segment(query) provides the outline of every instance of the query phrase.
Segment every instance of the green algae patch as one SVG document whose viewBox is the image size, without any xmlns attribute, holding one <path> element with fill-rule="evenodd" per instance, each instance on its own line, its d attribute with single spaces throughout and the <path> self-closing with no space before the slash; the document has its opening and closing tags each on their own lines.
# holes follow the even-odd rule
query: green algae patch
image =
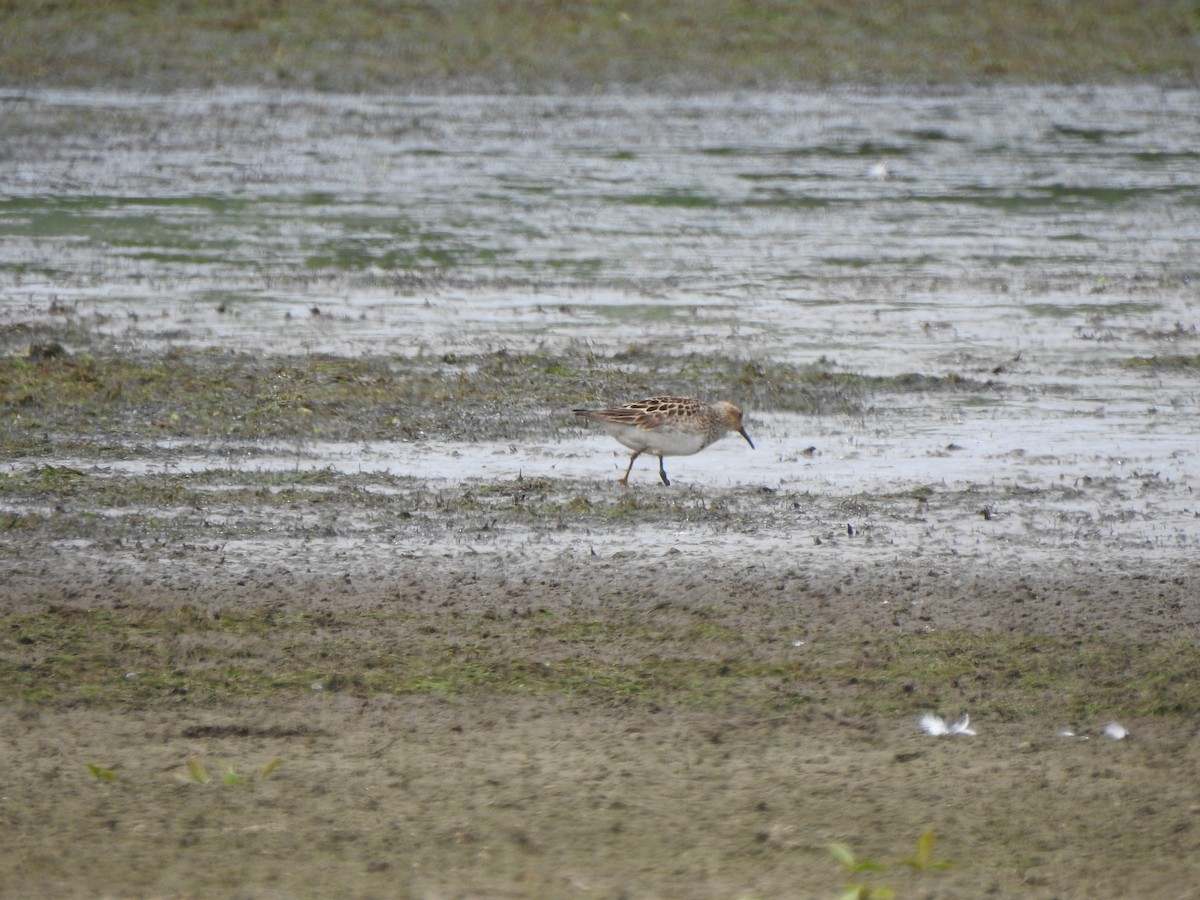
<svg viewBox="0 0 1200 900">
<path fill-rule="evenodd" d="M 1194 4 L 1183 0 L 1146 4 L 1120 0 L 1054 5 L 985 0 L 966 6 L 946 0 L 862 4 L 758 2 L 751 0 L 631 0 L 627 2 L 493 3 L 477 0 L 448 4 L 340 3 L 335 11 L 317 2 L 278 3 L 248 0 L 233 7 L 129 0 L 100 4 L 75 2 L 8 4 L 0 53 L 0 75 L 7 84 L 95 85 L 170 88 L 231 84 L 347 91 L 380 90 L 415 84 L 434 88 L 581 89 L 612 85 L 710 88 L 812 83 L 1110 82 L 1123 79 L 1196 79 L 1195 37 L 1200 21 Z M 1090 143 L 1108 138 L 1102 130 L 1074 129 L 1063 135 Z"/>
<path fill-rule="evenodd" d="M 331 691 L 366 698 L 383 695 L 487 696 L 492 695 L 560 696 L 605 705 L 634 703 L 657 707 L 751 710 L 764 714 L 811 706 L 837 709 L 848 716 L 875 716 L 953 707 L 1007 722 L 1046 716 L 1087 720 L 1099 715 L 1194 717 L 1200 709 L 1191 686 L 1200 675 L 1200 649 L 1186 640 L 1146 646 L 1113 638 L 1080 639 L 967 632 L 830 637 L 801 652 L 786 642 L 756 647 L 734 622 L 663 609 L 654 614 L 608 615 L 541 612 L 428 615 L 405 613 L 400 607 L 326 614 L 277 610 L 201 610 L 191 606 L 161 609 L 132 604 L 114 610 L 56 606 L 7 614 L 0 618 L 0 690 L 6 703 L 150 707 L 183 701 L 204 704 Z"/>
<path fill-rule="evenodd" d="M 593 403 L 616 404 L 663 392 L 737 401 L 750 411 L 864 413 L 879 394 L 962 394 L 964 398 L 998 390 L 1000 386 L 951 373 L 939 375 L 912 373 L 885 377 L 842 371 L 820 362 L 808 366 L 697 355 L 669 357 L 635 346 L 612 357 L 537 352 L 415 358 L 311 356 L 276 358 L 176 349 L 157 356 L 82 354 L 41 359 L 23 355 L 0 356 L 0 449 L 16 457 L 46 452 L 48 436 L 61 441 L 137 442 L 167 438 L 248 439 L 398 440 L 433 437 L 456 440 L 505 440 L 554 434 L 568 422 L 571 407 Z"/>
</svg>

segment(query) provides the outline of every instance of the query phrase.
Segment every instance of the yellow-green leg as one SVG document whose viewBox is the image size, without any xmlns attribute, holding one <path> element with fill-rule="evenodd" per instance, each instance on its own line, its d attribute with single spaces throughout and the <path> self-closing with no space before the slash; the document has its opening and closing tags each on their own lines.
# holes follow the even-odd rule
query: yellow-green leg
<svg viewBox="0 0 1200 900">
<path fill-rule="evenodd" d="M 619 481 L 622 485 L 626 485 L 634 462 L 642 452 L 641 450 L 633 452 L 629 465 L 625 474 Z"/>
</svg>

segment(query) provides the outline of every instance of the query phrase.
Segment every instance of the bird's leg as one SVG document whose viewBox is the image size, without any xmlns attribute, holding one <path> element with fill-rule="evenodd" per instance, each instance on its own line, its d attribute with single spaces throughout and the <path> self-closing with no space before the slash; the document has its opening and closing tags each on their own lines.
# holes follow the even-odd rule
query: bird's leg
<svg viewBox="0 0 1200 900">
<path fill-rule="evenodd" d="M 641 450 L 633 452 L 629 465 L 625 474 L 619 481 L 622 485 L 626 485 L 634 462 L 642 452 Z"/>
<path fill-rule="evenodd" d="M 660 467 L 660 476 L 665 486 L 670 486 L 671 482 L 669 480 L 665 469 L 663 457 L 659 455 Z"/>
</svg>

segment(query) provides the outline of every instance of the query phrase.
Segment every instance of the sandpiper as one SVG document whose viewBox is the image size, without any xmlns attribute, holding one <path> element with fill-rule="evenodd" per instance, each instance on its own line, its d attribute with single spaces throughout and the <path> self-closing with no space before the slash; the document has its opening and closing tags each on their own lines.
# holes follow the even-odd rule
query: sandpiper
<svg viewBox="0 0 1200 900">
<path fill-rule="evenodd" d="M 737 432 L 754 448 L 753 443 L 743 426 L 741 410 L 731 402 L 719 401 L 710 405 L 695 399 L 671 396 L 660 396 L 632 402 L 620 407 L 596 410 L 574 409 L 574 414 L 597 422 L 622 444 L 634 451 L 626 472 L 619 482 L 626 486 L 634 461 L 645 451 L 659 456 L 661 481 L 666 485 L 671 485 L 662 461 L 665 455 L 690 455 L 698 452 L 730 432 Z"/>
</svg>

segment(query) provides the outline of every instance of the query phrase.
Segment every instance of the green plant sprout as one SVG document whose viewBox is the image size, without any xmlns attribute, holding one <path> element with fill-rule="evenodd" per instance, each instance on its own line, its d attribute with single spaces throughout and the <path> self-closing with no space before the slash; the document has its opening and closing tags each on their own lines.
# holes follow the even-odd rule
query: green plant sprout
<svg viewBox="0 0 1200 900">
<path fill-rule="evenodd" d="M 186 761 L 186 774 L 180 774 L 176 777 L 185 783 L 192 783 L 204 785 L 210 784 L 213 780 L 207 768 L 196 754 L 191 754 Z M 247 779 L 242 776 L 231 766 L 225 766 L 220 780 L 224 785 L 239 786 L 247 783 Z M 274 757 L 265 764 L 258 774 L 255 780 L 262 781 L 269 777 L 280 765 L 282 760 L 278 757 Z"/>
<path fill-rule="evenodd" d="M 904 865 L 918 871 L 927 871 L 950 868 L 954 863 L 932 858 L 937 834 L 932 830 L 926 830 L 918 839 L 915 854 L 909 858 L 890 865 L 872 859 L 858 858 L 850 847 L 842 843 L 833 843 L 828 846 L 829 851 L 850 877 L 866 872 L 884 872 Z M 838 900 L 895 900 L 895 891 L 887 885 L 871 885 L 855 879 L 844 886 Z"/>
<path fill-rule="evenodd" d="M 89 763 L 85 765 L 89 771 L 97 780 L 112 781 L 116 780 L 116 774 L 112 770 L 104 768 L 94 763 Z"/>
<path fill-rule="evenodd" d="M 185 783 L 192 783 L 206 785 L 212 783 L 212 777 L 207 768 L 196 754 L 190 754 L 185 763 L 186 774 L 180 773 L 176 775 L 177 779 Z M 86 763 L 86 768 L 95 779 L 105 781 L 114 781 L 118 778 L 114 771 L 94 763 Z M 231 766 L 225 766 L 221 780 L 225 785 L 243 785 L 247 781 Z M 274 757 L 265 764 L 255 780 L 262 781 L 268 778 L 282 763 L 281 757 Z"/>
<path fill-rule="evenodd" d="M 918 839 L 916 852 L 914 856 L 902 861 L 901 865 L 906 865 L 918 871 L 924 871 L 946 869 L 952 867 L 953 863 L 945 860 L 933 860 L 933 852 L 936 841 L 936 833 L 932 830 L 927 830 Z"/>
<path fill-rule="evenodd" d="M 186 768 L 193 782 L 199 784 L 210 784 L 211 778 L 205 766 L 195 754 L 191 754 L 186 761 Z"/>
</svg>

